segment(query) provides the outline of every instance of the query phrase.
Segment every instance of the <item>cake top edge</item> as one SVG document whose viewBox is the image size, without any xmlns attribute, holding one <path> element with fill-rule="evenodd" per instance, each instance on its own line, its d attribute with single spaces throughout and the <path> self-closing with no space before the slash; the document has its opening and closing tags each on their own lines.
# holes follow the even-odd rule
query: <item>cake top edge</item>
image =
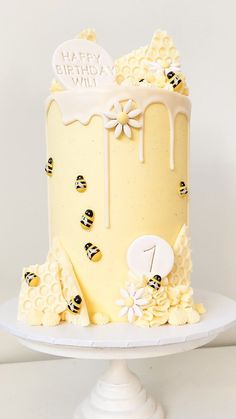
<svg viewBox="0 0 236 419">
<path fill-rule="evenodd" d="M 184 75 L 181 68 L 179 53 L 173 42 L 172 38 L 168 35 L 166 31 L 158 30 L 154 33 L 150 43 L 146 47 L 141 47 L 115 60 L 101 47 L 96 42 L 96 34 L 94 30 L 90 29 L 86 29 L 79 34 L 76 38 L 64 42 L 57 47 L 53 55 L 52 64 L 55 78 L 53 80 L 50 89 L 51 93 L 55 93 L 67 91 L 73 91 L 81 95 L 83 91 L 100 90 L 103 88 L 115 87 L 136 88 L 140 89 L 149 88 L 149 92 L 155 89 L 159 89 L 183 96 L 188 96 L 189 92 Z"/>
<path fill-rule="evenodd" d="M 115 84 L 111 84 L 103 87 L 100 86 L 87 89 L 75 89 L 77 90 L 69 89 L 51 90 L 48 96 L 47 101 L 56 100 L 61 97 L 70 98 L 77 95 L 78 101 L 86 97 L 90 97 L 94 96 L 102 98 L 103 95 L 108 95 L 112 94 L 118 96 L 113 96 L 114 100 L 124 101 L 133 95 L 142 99 L 146 97 L 150 97 L 156 98 L 156 101 L 161 103 L 163 98 L 172 98 L 176 101 L 180 100 L 182 103 L 191 104 L 191 100 L 189 96 L 182 95 L 181 93 L 168 90 L 152 85 L 143 85 L 142 87 L 136 86 L 128 86 Z"/>
<path fill-rule="evenodd" d="M 116 85 L 104 88 L 99 87 L 92 89 L 86 89 L 78 91 L 70 90 L 66 90 L 52 93 L 48 98 L 46 104 L 46 114 L 51 106 L 52 102 L 56 102 L 61 112 L 63 123 L 68 124 L 79 120 L 83 124 L 88 124 L 92 116 L 98 115 L 104 118 L 105 122 L 111 120 L 111 124 L 120 118 L 141 117 L 149 106 L 153 104 L 159 104 L 163 105 L 167 108 L 169 115 L 174 117 L 180 113 L 185 114 L 189 119 L 191 112 L 191 102 L 189 98 L 181 94 L 154 87 L 144 87 L 140 88 L 135 86 L 128 87 Z"/>
</svg>

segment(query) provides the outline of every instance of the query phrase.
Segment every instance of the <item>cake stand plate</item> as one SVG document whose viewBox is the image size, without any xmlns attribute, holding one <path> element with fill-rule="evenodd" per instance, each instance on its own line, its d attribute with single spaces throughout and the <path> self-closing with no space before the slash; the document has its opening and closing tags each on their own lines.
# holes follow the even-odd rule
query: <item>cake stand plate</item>
<svg viewBox="0 0 236 419">
<path fill-rule="evenodd" d="M 174 327 L 170 326 L 155 327 L 150 329 L 127 324 L 110 324 L 103 326 L 91 326 L 83 329 L 66 323 L 54 328 L 38 327 L 30 327 L 16 320 L 17 314 L 17 299 L 13 299 L 0 306 L 0 326 L 18 338 L 22 344 L 34 350 L 59 356 L 87 359 L 112 359 L 109 369 L 99 380 L 85 401 L 80 403 L 74 415 L 74 419 L 164 419 L 164 414 L 160 404 L 151 397 L 144 388 L 139 379 L 129 370 L 125 360 L 161 356 L 187 351 L 201 346 L 213 340 L 216 336 L 236 323 L 236 302 L 219 294 L 205 291 L 195 291 L 195 300 L 203 303 L 207 310 L 198 324 Z"/>
</svg>

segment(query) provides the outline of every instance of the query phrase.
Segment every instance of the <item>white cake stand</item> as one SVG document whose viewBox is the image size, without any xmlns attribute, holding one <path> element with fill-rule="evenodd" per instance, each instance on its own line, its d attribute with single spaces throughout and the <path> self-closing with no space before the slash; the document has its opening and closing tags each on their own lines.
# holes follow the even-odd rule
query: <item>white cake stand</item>
<svg viewBox="0 0 236 419">
<path fill-rule="evenodd" d="M 73 419 L 164 419 L 164 414 L 161 405 L 148 394 L 137 377 L 129 370 L 125 360 L 130 359 L 145 358 L 161 356 L 187 351 L 201 346 L 211 341 L 220 333 L 236 323 L 236 303 L 230 299 L 221 295 L 205 291 L 197 291 L 195 295 L 195 300 L 201 302 L 205 305 L 207 312 L 198 324 L 175 327 L 171 326 L 165 326 L 148 329 L 126 324 L 109 324 L 105 326 L 93 326 L 86 328 L 79 328 L 72 325 L 64 324 L 54 328 L 30 327 L 16 320 L 17 306 L 17 300 L 13 299 L 0 306 L 0 325 L 9 332 L 17 337 L 21 343 L 31 349 L 53 355 L 83 359 L 107 359 L 112 360 L 106 373 L 100 378 L 88 397 L 78 406 Z"/>
</svg>

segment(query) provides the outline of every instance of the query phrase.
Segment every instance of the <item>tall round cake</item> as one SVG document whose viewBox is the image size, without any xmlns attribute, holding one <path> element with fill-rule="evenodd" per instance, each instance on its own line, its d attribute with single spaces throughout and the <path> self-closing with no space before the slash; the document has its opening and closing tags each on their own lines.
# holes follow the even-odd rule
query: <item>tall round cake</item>
<svg viewBox="0 0 236 419">
<path fill-rule="evenodd" d="M 157 31 L 148 46 L 136 50 L 114 62 L 96 42 L 94 31 L 86 30 L 75 39 L 64 43 L 57 48 L 53 57 L 53 66 L 56 78 L 53 82 L 46 108 L 47 134 L 47 162 L 45 170 L 48 177 L 49 201 L 50 249 L 45 265 L 33 265 L 23 270 L 19 307 L 19 319 L 31 324 L 52 326 L 66 320 L 76 325 L 101 324 L 127 321 L 142 326 L 159 326 L 167 323 L 175 325 L 197 322 L 204 310 L 201 304 L 194 304 L 190 285 L 191 261 L 188 231 L 188 197 L 189 129 L 191 105 L 185 78 L 180 67 L 178 52 L 167 32 Z"/>
</svg>

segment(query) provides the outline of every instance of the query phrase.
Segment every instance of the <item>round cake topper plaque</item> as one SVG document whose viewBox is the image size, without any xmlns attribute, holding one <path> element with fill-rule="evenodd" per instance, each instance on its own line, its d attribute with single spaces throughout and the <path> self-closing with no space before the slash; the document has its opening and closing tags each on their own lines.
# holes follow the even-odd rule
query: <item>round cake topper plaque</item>
<svg viewBox="0 0 236 419">
<path fill-rule="evenodd" d="M 52 65 L 57 80 L 67 89 L 84 89 L 98 87 L 109 85 L 114 82 L 114 64 L 112 59 L 106 51 L 94 42 L 82 39 L 76 39 L 72 40 L 69 40 L 58 46 L 53 56 Z"/>
<path fill-rule="evenodd" d="M 174 255 L 172 247 L 163 239 L 157 236 L 151 235 L 146 235 L 138 238 L 129 246 L 127 255 L 128 265 L 131 271 L 138 276 L 142 276 L 151 277 L 157 274 L 161 276 L 162 278 L 168 275 L 171 271 L 173 267 L 174 261 Z"/>
</svg>

